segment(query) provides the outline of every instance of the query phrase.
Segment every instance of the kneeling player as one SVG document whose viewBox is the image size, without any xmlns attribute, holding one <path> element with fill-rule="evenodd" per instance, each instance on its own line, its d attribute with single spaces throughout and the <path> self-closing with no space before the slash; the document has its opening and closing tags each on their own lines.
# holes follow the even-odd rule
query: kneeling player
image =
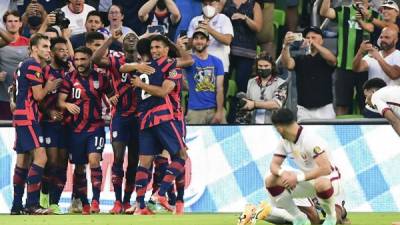
<svg viewBox="0 0 400 225">
<path fill-rule="evenodd" d="M 100 165 L 105 142 L 105 134 L 104 127 L 105 123 L 101 116 L 102 114 L 102 96 L 106 94 L 111 95 L 111 90 L 109 82 L 106 76 L 91 69 L 91 63 L 90 59 L 92 52 L 88 47 L 81 47 L 75 50 L 74 61 L 76 70 L 66 76 L 61 89 L 58 102 L 61 109 L 65 109 L 70 113 L 68 133 L 68 142 L 67 146 L 70 156 L 70 161 L 75 164 L 74 179 L 74 183 L 78 196 L 81 200 L 83 205 L 82 214 L 98 213 L 100 211 L 99 204 L 100 193 L 102 181 L 102 171 Z M 87 188 L 85 166 L 89 162 L 91 173 L 91 177 L 93 196 L 90 207 L 87 197 Z"/>
</svg>

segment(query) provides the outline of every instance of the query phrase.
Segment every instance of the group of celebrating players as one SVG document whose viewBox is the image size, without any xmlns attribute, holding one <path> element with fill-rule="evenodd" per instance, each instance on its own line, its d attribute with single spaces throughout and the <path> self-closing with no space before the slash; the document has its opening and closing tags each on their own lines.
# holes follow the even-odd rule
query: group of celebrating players
<svg viewBox="0 0 400 225">
<path fill-rule="evenodd" d="M 14 196 L 11 214 L 58 214 L 62 213 L 58 205 L 65 183 L 68 160 L 75 165 L 73 176 L 73 201 L 80 200 L 82 204 L 82 214 L 98 213 L 102 180 L 102 171 L 100 164 L 105 143 L 105 123 L 102 114 L 105 105 L 111 104 L 110 134 L 114 157 L 112 168 L 112 182 L 115 194 L 115 201 L 110 213 L 115 214 L 125 213 L 142 215 L 155 214 L 146 205 L 144 198 L 149 182 L 153 176 L 153 192 L 152 199 L 169 211 L 183 215 L 183 199 L 185 180 L 185 161 L 187 157 L 185 141 L 185 126 L 180 101 L 182 85 L 182 73 L 180 68 L 194 64 L 191 55 L 183 49 L 182 36 L 175 45 L 167 38 L 161 35 L 140 38 L 131 32 L 123 37 L 121 30 L 117 30 L 106 40 L 102 33 L 88 33 L 86 37 L 86 45 L 75 49 L 73 55 L 68 50 L 68 41 L 60 37 L 49 40 L 47 36 L 36 33 L 29 41 L 30 58 L 21 62 L 15 74 L 15 84 L 11 90 L 13 121 L 16 131 L 15 149 L 17 153 L 17 157 L 13 180 Z M 93 196 L 90 204 L 87 196 L 86 165 L 89 165 Z M 122 39 L 123 53 L 107 50 L 113 42 Z M 136 190 L 136 205 L 130 206 L 131 193 Z M 128 162 L 125 172 L 123 166 L 126 147 L 128 151 Z M 25 207 L 21 204 L 26 184 L 27 196 Z M 122 188 L 124 176 L 126 181 L 122 199 Z"/>
</svg>

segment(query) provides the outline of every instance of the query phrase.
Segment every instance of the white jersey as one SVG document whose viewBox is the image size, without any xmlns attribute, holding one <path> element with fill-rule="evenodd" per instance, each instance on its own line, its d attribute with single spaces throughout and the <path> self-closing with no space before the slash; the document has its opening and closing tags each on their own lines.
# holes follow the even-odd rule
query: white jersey
<svg viewBox="0 0 400 225">
<path fill-rule="evenodd" d="M 400 86 L 387 86 L 382 88 L 375 92 L 372 96 L 371 101 L 375 109 L 376 108 L 377 109 L 379 113 L 383 116 L 384 114 L 387 110 L 391 110 L 399 119 L 400 117 Z"/>
<path fill-rule="evenodd" d="M 329 152 L 327 149 L 327 146 L 324 140 L 317 135 L 311 133 L 307 130 L 300 126 L 298 131 L 296 140 L 294 143 L 284 139 L 279 145 L 275 153 L 276 156 L 280 156 L 285 158 L 288 157 L 293 160 L 300 170 L 307 172 L 316 169 L 317 165 L 314 159 L 321 154 L 325 152 L 328 154 L 328 159 L 331 163 L 331 167 L 335 168 L 330 159 Z"/>
</svg>

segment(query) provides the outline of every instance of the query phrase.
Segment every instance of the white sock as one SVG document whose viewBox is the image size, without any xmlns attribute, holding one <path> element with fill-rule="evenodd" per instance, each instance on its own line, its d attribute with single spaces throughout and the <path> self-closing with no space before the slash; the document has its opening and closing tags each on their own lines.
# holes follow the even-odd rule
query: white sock
<svg viewBox="0 0 400 225">
<path fill-rule="evenodd" d="M 307 218 L 307 216 L 299 210 L 297 206 L 296 206 L 290 193 L 286 190 L 285 191 L 280 194 L 280 195 L 273 197 L 275 199 L 276 205 L 277 207 L 285 209 L 288 213 L 288 214 L 292 216 L 294 218 L 291 220 L 298 218 Z"/>
<path fill-rule="evenodd" d="M 319 201 L 321 206 L 326 213 L 328 217 L 336 218 L 335 201 L 335 199 L 333 195 L 330 198 L 326 199 L 324 199 L 318 198 Z"/>
<path fill-rule="evenodd" d="M 281 218 L 284 221 L 289 222 L 293 222 L 294 219 L 293 216 L 288 213 L 285 209 L 278 208 L 273 206 L 270 214 L 265 220 L 268 222 L 272 222 L 277 220 L 277 218 Z M 272 220 L 274 221 L 269 221 Z"/>
</svg>

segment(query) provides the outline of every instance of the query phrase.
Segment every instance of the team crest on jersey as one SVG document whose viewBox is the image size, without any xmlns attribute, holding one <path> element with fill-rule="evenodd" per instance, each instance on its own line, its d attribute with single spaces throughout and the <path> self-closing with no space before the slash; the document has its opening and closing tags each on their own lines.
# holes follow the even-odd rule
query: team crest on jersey
<svg viewBox="0 0 400 225">
<path fill-rule="evenodd" d="M 41 77 L 41 73 L 40 72 L 36 72 L 35 75 L 38 79 L 39 78 Z"/>
<path fill-rule="evenodd" d="M 314 154 L 318 155 L 322 153 L 323 153 L 323 151 L 320 147 L 316 146 L 313 150 Z"/>
<path fill-rule="evenodd" d="M 176 70 L 173 70 L 169 72 L 169 77 L 171 78 L 175 78 L 177 75 L 178 74 Z"/>
<path fill-rule="evenodd" d="M 95 89 L 98 89 L 99 87 L 99 81 L 93 81 L 93 85 Z"/>
</svg>

